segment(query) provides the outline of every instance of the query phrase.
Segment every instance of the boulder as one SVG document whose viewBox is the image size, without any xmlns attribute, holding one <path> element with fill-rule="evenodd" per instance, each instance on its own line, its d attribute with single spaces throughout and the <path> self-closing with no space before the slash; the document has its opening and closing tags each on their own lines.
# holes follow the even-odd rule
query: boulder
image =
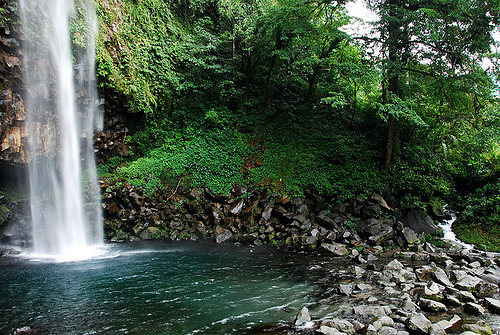
<svg viewBox="0 0 500 335">
<path fill-rule="evenodd" d="M 421 335 L 428 334 L 428 332 L 432 325 L 431 321 L 429 321 L 425 315 L 421 313 L 418 313 L 408 318 L 406 322 L 406 326 L 410 333 Z"/>
<path fill-rule="evenodd" d="M 486 312 L 485 308 L 478 304 L 470 302 L 469 302 L 464 305 L 464 311 L 465 311 L 470 314 L 477 315 L 482 315 Z"/>
<path fill-rule="evenodd" d="M 398 330 L 392 327 L 387 326 L 384 326 L 378 331 L 377 335 L 398 335 Z"/>
<path fill-rule="evenodd" d="M 432 277 L 439 283 L 445 286 L 446 287 L 451 287 L 453 286 L 448 276 L 444 270 L 440 268 L 436 268 L 434 272 L 432 273 Z"/>
<path fill-rule="evenodd" d="M 403 237 L 404 237 L 407 244 L 420 244 L 421 242 L 415 231 L 408 227 L 404 227 L 402 231 Z"/>
<path fill-rule="evenodd" d="M 219 244 L 223 243 L 232 239 L 234 237 L 233 236 L 232 232 L 225 228 L 220 227 L 222 226 L 217 226 L 215 230 L 216 238 L 216 242 Z"/>
<path fill-rule="evenodd" d="M 332 327 L 324 326 L 324 325 L 317 329 L 317 333 L 319 333 L 327 335 L 348 335 L 348 334 L 344 332 L 341 332 L 337 329 Z"/>
<path fill-rule="evenodd" d="M 466 275 L 466 276 L 457 281 L 456 286 L 457 288 L 471 292 L 475 291 L 476 287 L 483 281 L 479 278 L 474 276 L 468 275 Z"/>
<path fill-rule="evenodd" d="M 437 301 L 432 300 L 428 299 L 422 298 L 420 300 L 420 307 L 424 310 L 432 312 L 446 312 L 448 308 L 444 304 Z"/>
<path fill-rule="evenodd" d="M 445 330 L 440 324 L 436 323 L 431 326 L 429 330 L 429 335 L 446 335 L 446 331 Z"/>
<path fill-rule="evenodd" d="M 422 233 L 429 234 L 434 234 L 440 229 L 433 222 L 432 218 L 425 212 L 421 210 L 412 210 L 401 220 L 404 226 L 408 227 L 418 234 Z"/>
<path fill-rule="evenodd" d="M 324 321 L 323 319 L 321 325 L 329 327 L 350 335 L 351 335 L 355 334 L 356 330 L 353 324 L 347 320 L 339 319 L 325 319 Z"/>
<path fill-rule="evenodd" d="M 336 256 L 344 256 L 348 254 L 349 252 L 347 248 L 344 244 L 338 243 L 321 243 L 321 248 L 331 253 Z"/>
<path fill-rule="evenodd" d="M 466 331 L 470 331 L 476 334 L 487 335 L 491 335 L 494 333 L 493 332 L 490 328 L 483 320 L 479 321 L 475 324 L 466 324 L 462 325 L 462 329 Z"/>
<path fill-rule="evenodd" d="M 295 326 L 300 327 L 308 327 L 312 326 L 311 319 L 311 315 L 310 317 L 309 311 L 307 307 L 303 307 L 298 313 L 296 317 L 294 322 Z"/>
<path fill-rule="evenodd" d="M 361 317 L 379 317 L 388 316 L 391 312 L 391 308 L 388 306 L 376 306 L 361 305 L 353 307 L 353 310 L 354 314 L 358 315 Z"/>
<path fill-rule="evenodd" d="M 491 298 L 485 298 L 484 300 L 487 307 L 488 307 L 489 311 L 496 314 L 500 314 L 500 300 L 495 299 Z"/>
<path fill-rule="evenodd" d="M 404 269 L 404 265 L 399 261 L 396 259 L 395 259 L 390 262 L 384 267 L 384 270 L 387 270 L 392 271 L 392 270 L 396 271 L 400 271 Z"/>
</svg>

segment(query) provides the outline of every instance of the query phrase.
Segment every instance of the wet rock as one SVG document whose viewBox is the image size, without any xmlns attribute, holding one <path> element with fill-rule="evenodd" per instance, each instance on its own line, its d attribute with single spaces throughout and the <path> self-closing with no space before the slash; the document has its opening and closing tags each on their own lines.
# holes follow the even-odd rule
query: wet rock
<svg viewBox="0 0 500 335">
<path fill-rule="evenodd" d="M 444 304 L 437 301 L 432 300 L 428 299 L 422 298 L 420 300 L 420 307 L 424 310 L 432 312 L 446 312 L 448 308 Z"/>
<path fill-rule="evenodd" d="M 350 335 L 355 334 L 356 330 L 353 324 L 347 320 L 339 319 L 324 319 L 326 320 L 322 320 L 321 326 L 326 326 L 337 330 Z"/>
<path fill-rule="evenodd" d="M 349 252 L 347 248 L 344 244 L 338 243 L 321 243 L 321 248 L 331 253 L 336 256 L 344 256 L 348 254 Z"/>
<path fill-rule="evenodd" d="M 326 326 L 322 325 L 324 326 L 320 326 L 320 328 L 316 331 L 319 333 L 327 335 L 348 335 L 347 333 L 339 331 L 338 329 Z"/>
<path fill-rule="evenodd" d="M 480 278 L 473 276 L 467 274 L 466 276 L 457 281 L 455 285 L 457 288 L 471 292 L 475 291 L 476 287 L 483 281 Z"/>
<path fill-rule="evenodd" d="M 36 331 L 32 329 L 32 328 L 28 326 L 23 326 L 25 327 L 18 328 L 12 332 L 12 335 L 29 335 L 36 334 Z"/>
<path fill-rule="evenodd" d="M 432 325 L 429 330 L 429 335 L 446 335 L 446 332 L 444 328 L 439 324 L 432 324 Z"/>
<path fill-rule="evenodd" d="M 500 314 L 500 300 L 495 299 L 487 297 L 487 298 L 484 299 L 486 306 L 487 306 L 489 311 L 496 314 Z"/>
<path fill-rule="evenodd" d="M 444 270 L 440 268 L 436 267 L 434 273 L 433 271 L 432 277 L 439 283 L 445 286 L 446 287 L 452 287 L 453 285 L 450 280 L 448 276 Z"/>
<path fill-rule="evenodd" d="M 233 233 L 229 230 L 220 226 L 217 226 L 215 230 L 216 238 L 216 242 L 219 244 L 223 243 L 232 239 L 233 237 Z"/>
<path fill-rule="evenodd" d="M 466 324 L 462 325 L 462 329 L 466 331 L 470 331 L 476 334 L 486 335 L 490 335 L 494 333 L 493 332 L 487 324 L 483 321 L 480 321 L 475 324 Z"/>
<path fill-rule="evenodd" d="M 464 311 L 465 311 L 470 314 L 475 315 L 482 315 L 486 312 L 485 308 L 478 304 L 470 302 L 469 302 L 464 305 Z"/>
<path fill-rule="evenodd" d="M 309 313 L 309 311 L 307 307 L 303 307 L 298 313 L 296 317 L 294 322 L 295 326 L 300 327 L 310 327 L 314 324 L 311 321 L 311 317 Z"/>
<path fill-rule="evenodd" d="M 402 222 L 405 226 L 410 228 L 418 234 L 422 233 L 431 234 L 435 234 L 439 229 L 433 222 L 432 218 L 425 212 L 421 210 L 411 210 L 402 220 Z"/>
<path fill-rule="evenodd" d="M 421 313 L 418 313 L 414 315 L 407 319 L 406 326 L 409 331 L 414 334 L 421 335 L 427 334 L 432 325 L 431 321 L 429 321 L 425 315 Z"/>
</svg>

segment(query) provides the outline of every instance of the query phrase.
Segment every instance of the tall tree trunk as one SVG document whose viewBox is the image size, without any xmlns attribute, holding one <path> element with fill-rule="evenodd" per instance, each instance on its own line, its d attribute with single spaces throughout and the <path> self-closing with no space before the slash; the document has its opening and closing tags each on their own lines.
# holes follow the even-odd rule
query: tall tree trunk
<svg viewBox="0 0 500 335">
<path fill-rule="evenodd" d="M 406 43 L 403 41 L 405 37 L 401 31 L 401 24 L 399 11 L 401 4 L 399 0 L 387 0 L 388 10 L 387 30 L 388 34 L 387 40 L 388 54 L 388 61 L 386 71 L 386 77 L 388 80 L 388 91 L 384 103 L 392 103 L 393 95 L 403 100 L 403 96 L 400 84 L 400 77 L 403 61 L 404 63 L 404 48 Z M 390 114 L 388 120 L 387 138 L 386 149 L 385 168 L 388 169 L 392 163 L 395 149 L 398 138 L 397 134 L 398 122 L 397 118 L 392 114 Z"/>
</svg>

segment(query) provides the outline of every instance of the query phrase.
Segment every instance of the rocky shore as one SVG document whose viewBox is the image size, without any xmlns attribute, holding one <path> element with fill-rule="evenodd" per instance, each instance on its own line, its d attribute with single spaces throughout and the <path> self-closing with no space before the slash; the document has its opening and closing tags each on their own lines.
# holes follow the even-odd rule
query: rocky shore
<svg viewBox="0 0 500 335">
<path fill-rule="evenodd" d="M 360 257 L 347 257 L 347 267 L 339 274 L 339 270 L 329 270 L 332 264 L 326 263 L 315 266 L 314 270 L 323 273 L 318 282 L 322 287 L 318 304 L 304 307 L 297 315 L 293 326 L 282 330 L 282 334 L 401 334 L 500 334 L 500 305 L 498 285 L 500 281 L 500 269 L 495 255 L 480 253 L 464 249 L 457 252 L 424 244 L 421 251 L 405 251 L 395 250 L 388 252 L 367 251 Z M 334 311 L 316 319 L 313 311 L 309 313 L 309 308 L 315 310 L 330 309 Z"/>
<path fill-rule="evenodd" d="M 141 191 L 128 184 L 120 184 L 104 180 L 101 184 L 104 196 L 103 208 L 106 216 L 106 235 L 111 242 L 151 239 L 171 239 L 210 240 L 219 243 L 232 243 L 250 245 L 268 244 L 296 251 L 318 252 L 326 256 L 321 263 L 311 265 L 309 275 L 314 276 L 313 282 L 321 287 L 317 303 L 303 308 L 290 325 L 257 327 L 254 332 L 272 334 L 401 334 L 500 334 L 500 317 L 495 317 L 500 311 L 499 289 L 500 269 L 496 255 L 466 249 L 460 243 L 439 239 L 440 230 L 433 222 L 444 214 L 436 209 L 429 214 L 420 209 L 410 209 L 403 212 L 392 209 L 380 195 L 374 194 L 366 199 L 354 198 L 342 203 L 334 203 L 318 195 L 312 194 L 293 199 L 265 190 L 257 192 L 236 187 L 228 197 L 214 195 L 206 190 L 194 190 L 188 193 L 177 188 L 151 197 L 144 196 Z M 433 239 L 437 244 L 428 243 Z"/>
</svg>

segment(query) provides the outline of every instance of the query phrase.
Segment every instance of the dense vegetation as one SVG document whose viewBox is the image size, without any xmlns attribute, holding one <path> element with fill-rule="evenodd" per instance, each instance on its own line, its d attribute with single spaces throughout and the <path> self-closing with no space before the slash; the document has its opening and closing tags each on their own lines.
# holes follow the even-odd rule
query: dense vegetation
<svg viewBox="0 0 500 335">
<path fill-rule="evenodd" d="M 100 29 L 97 54 L 98 74 L 103 88 L 116 91 L 125 97 L 130 111 L 142 116 L 142 122 L 127 140 L 134 151 L 128 156 L 112 158 L 100 171 L 143 188 L 150 194 L 163 187 L 173 187 L 181 182 L 187 187 L 207 186 L 215 193 L 227 194 L 235 183 L 249 187 L 269 187 L 283 193 L 299 195 L 310 189 L 338 199 L 377 192 L 383 194 L 396 206 L 408 206 L 452 202 L 464 207 L 463 221 L 469 227 L 489 229 L 500 224 L 499 171 L 500 158 L 496 59 L 491 34 L 500 17 L 500 2 L 472 0 L 381 0 L 368 2 L 379 16 L 372 33 L 349 35 L 344 27 L 353 20 L 344 9 L 347 1 L 251 0 L 96 0 Z"/>
</svg>

